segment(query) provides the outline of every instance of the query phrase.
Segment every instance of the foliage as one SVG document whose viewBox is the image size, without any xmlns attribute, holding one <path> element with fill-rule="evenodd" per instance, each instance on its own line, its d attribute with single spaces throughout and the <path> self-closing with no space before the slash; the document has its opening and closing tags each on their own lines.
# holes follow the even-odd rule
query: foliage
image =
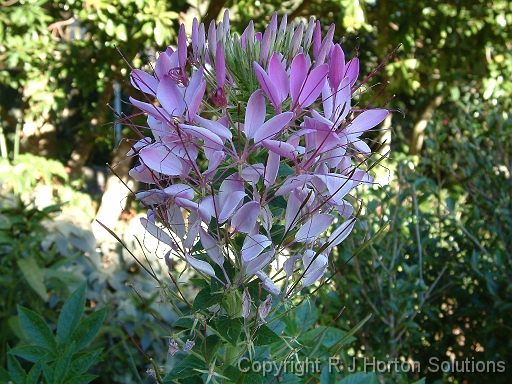
<svg viewBox="0 0 512 384">
<path fill-rule="evenodd" d="M 389 382 L 407 382 L 427 374 L 427 380 L 478 381 L 492 373 L 493 382 L 509 382 L 510 375 L 499 371 L 483 373 L 473 371 L 431 372 L 425 370 L 435 362 L 458 361 L 459 367 L 466 361 L 510 362 L 510 345 L 499 340 L 510 340 L 510 309 L 512 302 L 510 279 L 510 236 L 512 218 L 510 164 L 511 147 L 510 120 L 500 114 L 463 114 L 454 106 L 460 117 L 451 121 L 442 112 L 436 113 L 436 119 L 430 126 L 429 136 L 438 138 L 426 142 L 429 155 L 414 162 L 406 158 L 392 161 L 391 181 L 389 185 L 368 190 L 369 201 L 365 218 L 354 230 L 354 235 L 339 251 L 332 268 L 340 273 L 332 277 L 336 289 L 323 297 L 322 310 L 328 314 L 327 319 L 334 313 L 328 307 L 345 305 L 348 322 L 339 321 L 342 326 L 352 327 L 370 311 L 375 315 L 357 336 L 352 355 L 344 357 L 348 365 L 353 355 L 362 355 L 384 361 L 397 360 L 420 362 L 421 372 L 395 372 Z M 370 239 L 369 244 L 354 256 L 354 252 L 365 239 Z M 471 134 L 460 132 L 461 120 L 466 121 L 463 125 Z"/>
<path fill-rule="evenodd" d="M 90 383 L 96 376 L 87 373 L 91 366 L 99 362 L 101 350 L 86 352 L 81 352 L 92 340 L 96 335 L 105 318 L 108 308 L 104 307 L 82 320 L 83 311 L 86 300 L 86 285 L 84 281 L 64 303 L 57 322 L 56 337 L 50 327 L 41 316 L 29 309 L 18 305 L 18 314 L 21 327 L 34 345 L 18 346 L 8 352 L 8 370 L 1 368 L 0 373 L 2 382 L 27 383 L 51 382 L 56 383 Z M 25 369 L 17 357 L 33 364 L 30 368 Z"/>
</svg>

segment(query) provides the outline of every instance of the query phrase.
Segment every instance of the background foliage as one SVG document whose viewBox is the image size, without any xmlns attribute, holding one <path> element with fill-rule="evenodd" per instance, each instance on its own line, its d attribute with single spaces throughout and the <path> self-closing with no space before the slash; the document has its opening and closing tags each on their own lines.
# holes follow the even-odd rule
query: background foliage
<svg viewBox="0 0 512 384">
<path fill-rule="evenodd" d="M 332 291 L 317 293 L 318 325 L 327 325 L 343 306 L 347 308 L 337 321 L 339 329 L 348 330 L 372 312 L 373 316 L 342 358 L 360 355 L 382 359 L 413 359 L 427 366 L 429 357 L 512 361 L 510 339 L 512 239 L 511 123 L 512 69 L 512 5 L 506 1 L 468 0 L 464 1 L 338 0 L 268 1 L 239 0 L 200 2 L 142 0 L 96 1 L 10 0 L 0 3 L 0 144 L 2 193 L 0 219 L 1 284 L 7 299 L 1 306 L 2 323 L 16 324 L 15 303 L 29 307 L 55 323 L 64 299 L 80 279 L 88 278 L 87 305 L 102 307 L 108 300 L 114 303 L 100 332 L 104 359 L 116 361 L 97 372 L 111 382 L 127 382 L 148 366 L 145 362 L 130 366 L 130 354 L 142 359 L 125 332 L 113 319 L 118 316 L 143 349 L 165 361 L 165 344 L 157 327 L 142 326 L 154 321 L 127 283 L 134 283 L 149 305 L 159 309 L 158 294 L 126 254 L 107 244 L 97 250 L 87 222 L 102 204 L 96 193 L 93 199 L 75 190 L 90 191 L 98 176 L 96 170 L 92 184 L 82 167 L 95 170 L 114 159 L 120 132 L 113 127 L 114 109 L 131 114 L 129 106 L 115 104 L 116 93 L 125 101 L 132 90 L 127 82 L 128 64 L 144 68 L 155 54 L 174 42 L 179 21 L 189 22 L 195 14 L 209 22 L 225 7 L 231 9 L 233 28 L 242 28 L 251 19 L 263 26 L 274 10 L 289 14 L 289 19 L 316 17 L 325 25 L 336 23 L 336 39 L 341 39 L 347 56 L 359 55 L 364 66 L 362 76 L 370 75 L 380 62 L 389 59 L 370 81 L 372 87 L 362 90 L 360 104 L 371 102 L 396 110 L 382 132 L 370 133 L 369 138 L 383 153 L 391 149 L 391 156 L 377 172 L 378 180 L 387 186 L 367 190 L 369 202 L 351 239 L 332 259 Z M 398 374 L 381 380 L 406 382 L 426 376 L 428 381 L 479 382 L 484 377 L 477 373 L 423 373 L 416 375 Z M 7 343 L 12 347 L 21 339 L 12 328 L 2 327 L 2 364 L 6 364 Z M 59 220 L 73 207 L 85 214 L 84 226 L 76 220 Z M 18 287 L 26 282 L 31 288 L 44 286 L 47 296 L 33 289 L 20 296 Z M 492 377 L 494 382 L 510 381 L 510 372 Z M 354 254 L 367 239 L 373 239 L 366 247 Z M 64 213 L 49 205 L 63 204 Z"/>
</svg>

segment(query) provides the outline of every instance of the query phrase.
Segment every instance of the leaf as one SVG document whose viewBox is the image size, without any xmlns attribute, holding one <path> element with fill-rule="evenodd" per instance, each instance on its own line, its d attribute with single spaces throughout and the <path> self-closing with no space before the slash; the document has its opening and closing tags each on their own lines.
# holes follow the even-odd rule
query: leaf
<svg viewBox="0 0 512 384">
<path fill-rule="evenodd" d="M 20 258 L 16 260 L 18 266 L 22 272 L 24 277 L 31 288 L 46 302 L 48 298 L 47 297 L 47 292 L 46 287 L 44 282 L 44 278 L 43 274 L 36 261 L 34 257 L 29 256 L 24 258 Z"/>
<path fill-rule="evenodd" d="M 282 341 L 280 336 L 278 335 L 265 325 L 262 325 L 256 332 L 254 336 L 253 342 L 255 346 L 264 346 L 268 345 Z"/>
<path fill-rule="evenodd" d="M 9 351 L 8 353 L 22 358 L 30 362 L 34 363 L 51 352 L 46 348 L 38 346 L 33 346 L 29 345 L 31 346 L 26 346 L 18 347 Z"/>
<path fill-rule="evenodd" d="M 216 335 L 209 335 L 206 339 L 206 352 L 204 349 L 202 339 L 201 342 L 196 345 L 195 350 L 199 352 L 197 353 L 205 354 L 206 356 L 207 363 L 210 363 L 215 354 L 222 344 L 222 340 Z"/>
<path fill-rule="evenodd" d="M 68 373 L 67 377 L 74 377 L 79 376 L 86 372 L 92 365 L 102 360 L 98 358 L 101 353 L 103 349 L 98 349 L 91 352 L 81 354 L 77 357 L 78 353 L 74 355 Z"/>
<path fill-rule="evenodd" d="M 204 309 L 209 307 L 220 302 L 222 298 L 222 294 L 216 294 L 212 295 L 210 292 L 210 288 L 206 287 L 201 290 L 197 295 L 194 301 L 193 305 L 193 309 L 197 311 L 201 309 Z"/>
<path fill-rule="evenodd" d="M 14 356 L 10 355 L 7 356 L 8 360 L 8 368 L 9 374 L 13 383 L 14 384 L 25 384 L 26 379 L 27 375 L 25 371 L 24 371 L 19 362 Z"/>
<path fill-rule="evenodd" d="M 41 382 L 39 379 L 42 371 L 42 364 L 39 360 L 37 363 L 33 365 L 28 374 L 25 383 L 28 384 L 37 384 Z"/>
<path fill-rule="evenodd" d="M 54 376 L 54 382 L 60 383 L 64 382 L 70 366 L 72 357 L 75 351 L 75 343 L 71 343 L 62 356 L 58 360 L 55 365 Z"/>
<path fill-rule="evenodd" d="M 222 336 L 230 343 L 234 346 L 236 346 L 239 337 L 242 329 L 242 322 L 240 318 L 235 318 L 233 319 L 228 316 L 219 316 L 216 321 L 217 330 L 221 336 Z"/>
<path fill-rule="evenodd" d="M 93 313 L 83 320 L 81 321 L 72 334 L 68 342 L 76 342 L 76 350 L 79 350 L 83 348 L 95 337 L 105 318 L 107 313 L 108 307 L 105 307 Z"/>
<path fill-rule="evenodd" d="M 85 292 L 86 286 L 86 282 L 83 282 L 66 301 L 63 306 L 58 319 L 57 328 L 57 340 L 60 345 L 66 345 L 69 338 L 79 323 L 82 317 L 86 299 Z"/>
<path fill-rule="evenodd" d="M 36 313 L 28 309 L 18 305 L 18 315 L 23 329 L 29 337 L 36 345 L 47 349 L 56 355 L 58 346 L 52 331 L 42 318 Z"/>
<path fill-rule="evenodd" d="M 173 368 L 164 378 L 163 381 L 164 382 L 172 383 L 174 379 L 181 379 L 197 375 L 199 375 L 198 369 L 203 370 L 207 369 L 205 362 L 197 357 L 193 355 L 189 355 L 176 365 Z"/>
</svg>

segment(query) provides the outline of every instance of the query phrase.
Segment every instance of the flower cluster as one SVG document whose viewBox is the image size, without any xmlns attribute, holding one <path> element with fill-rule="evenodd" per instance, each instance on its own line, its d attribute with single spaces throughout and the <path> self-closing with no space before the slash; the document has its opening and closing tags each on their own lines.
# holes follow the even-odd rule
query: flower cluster
<svg viewBox="0 0 512 384">
<path fill-rule="evenodd" d="M 359 71 L 358 57 L 347 61 L 340 45 L 333 42 L 334 26 L 322 38 L 320 22 L 288 24 L 285 16 L 279 24 L 275 14 L 264 33 L 256 33 L 252 22 L 241 36 L 231 34 L 227 12 L 222 22 L 210 24 L 208 30 L 195 19 L 189 42 L 183 25 L 179 32 L 177 49 L 169 48 L 158 56 L 152 75 L 135 68 L 130 75 L 133 86 L 144 93 L 143 100 L 130 99 L 132 104 L 147 114 L 152 137 L 144 137 L 134 144 L 128 155 L 138 157 L 138 164 L 130 172 L 132 177 L 151 186 L 135 195 L 149 211 L 143 223 L 147 231 L 172 248 L 172 256 L 179 257 L 198 272 L 220 281 L 227 286 L 240 286 L 257 275 L 266 291 L 281 295 L 281 289 L 303 288 L 312 285 L 324 275 L 330 251 L 348 236 L 354 224 L 354 208 L 346 198 L 360 183 L 372 183 L 372 177 L 360 167 L 371 153 L 370 148 L 359 136 L 383 121 L 389 112 L 385 109 L 355 109 L 352 103 Z M 280 267 L 286 276 L 283 287 L 278 287 L 266 267 L 275 260 L 285 260 Z M 338 220 L 337 227 L 328 237 L 325 233 Z"/>
</svg>

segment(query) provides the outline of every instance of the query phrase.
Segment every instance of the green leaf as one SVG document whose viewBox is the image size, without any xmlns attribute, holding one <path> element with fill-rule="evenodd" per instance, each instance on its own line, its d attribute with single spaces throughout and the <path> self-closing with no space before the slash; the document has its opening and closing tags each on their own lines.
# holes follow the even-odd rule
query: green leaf
<svg viewBox="0 0 512 384">
<path fill-rule="evenodd" d="M 207 363 L 211 363 L 210 362 L 222 344 L 222 340 L 216 335 L 210 335 L 206 337 L 206 352 L 204 349 L 202 341 L 197 345 L 195 350 L 199 353 L 203 354 L 204 352 L 206 356 Z"/>
<path fill-rule="evenodd" d="M 23 347 L 18 347 L 9 351 L 8 353 L 15 355 L 24 359 L 30 362 L 35 363 L 43 357 L 52 353 L 48 349 L 38 346 L 21 346 Z"/>
<path fill-rule="evenodd" d="M 280 336 L 278 335 L 265 325 L 262 325 L 256 332 L 254 336 L 253 342 L 255 346 L 265 346 L 282 341 Z"/>
<path fill-rule="evenodd" d="M 7 355 L 8 361 L 8 368 L 9 374 L 13 383 L 14 384 L 25 384 L 26 379 L 27 375 L 26 373 L 21 366 L 18 360 L 12 355 Z"/>
<path fill-rule="evenodd" d="M 70 366 L 72 357 L 75 351 L 75 343 L 71 343 L 62 356 L 58 360 L 55 365 L 54 376 L 54 382 L 60 383 L 64 382 Z"/>
<path fill-rule="evenodd" d="M 67 378 L 77 377 L 81 375 L 87 371 L 92 365 L 102 360 L 98 358 L 101 353 L 103 349 L 98 349 L 91 352 L 78 354 L 78 353 L 74 355 L 69 369 L 68 371 Z"/>
<path fill-rule="evenodd" d="M 63 306 L 58 319 L 57 328 L 57 340 L 60 345 L 66 345 L 69 338 L 81 320 L 86 300 L 85 292 L 86 286 L 86 282 L 83 282 L 66 301 Z"/>
<path fill-rule="evenodd" d="M 93 313 L 83 320 L 81 321 L 72 334 L 68 342 L 76 342 L 76 350 L 80 350 L 83 348 L 95 337 L 105 318 L 107 313 L 108 307 L 105 307 Z"/>
<path fill-rule="evenodd" d="M 176 365 L 173 368 L 168 374 L 164 377 L 163 382 L 171 382 L 176 379 L 181 379 L 197 375 L 200 373 L 195 369 L 207 370 L 205 362 L 197 357 L 193 355 L 189 355 Z"/>
<path fill-rule="evenodd" d="M 47 349 L 55 355 L 57 354 L 57 343 L 53 334 L 50 328 L 40 316 L 34 312 L 18 305 L 18 314 L 23 330 L 36 345 Z"/>
<path fill-rule="evenodd" d="M 17 264 L 29 286 L 46 302 L 48 298 L 43 274 L 36 261 L 34 257 L 28 256 L 24 258 L 20 258 L 16 260 Z"/>
<path fill-rule="evenodd" d="M 39 379 L 42 371 L 42 365 L 40 361 L 37 362 L 37 363 L 33 365 L 28 374 L 26 380 L 26 384 L 37 384 L 41 382 Z"/>
<path fill-rule="evenodd" d="M 180 318 L 173 323 L 173 327 L 179 327 L 187 329 L 191 329 L 193 327 L 194 323 L 194 319 L 193 319 L 189 317 L 184 317 Z"/>
<path fill-rule="evenodd" d="M 201 309 L 205 309 L 220 302 L 222 299 L 222 294 L 216 294 L 212 295 L 210 292 L 210 287 L 206 287 L 201 290 L 197 295 L 194 301 L 193 305 L 193 309 L 197 311 Z"/>
<path fill-rule="evenodd" d="M 242 320 L 239 318 L 235 318 L 233 319 L 228 316 L 219 316 L 216 321 L 217 330 L 221 336 L 222 336 L 230 343 L 234 346 L 236 346 L 237 342 L 242 330 Z"/>
<path fill-rule="evenodd" d="M 54 382 L 54 367 L 51 367 L 44 363 L 42 363 L 42 367 L 44 375 L 45 378 L 47 382 L 52 383 Z"/>
</svg>

